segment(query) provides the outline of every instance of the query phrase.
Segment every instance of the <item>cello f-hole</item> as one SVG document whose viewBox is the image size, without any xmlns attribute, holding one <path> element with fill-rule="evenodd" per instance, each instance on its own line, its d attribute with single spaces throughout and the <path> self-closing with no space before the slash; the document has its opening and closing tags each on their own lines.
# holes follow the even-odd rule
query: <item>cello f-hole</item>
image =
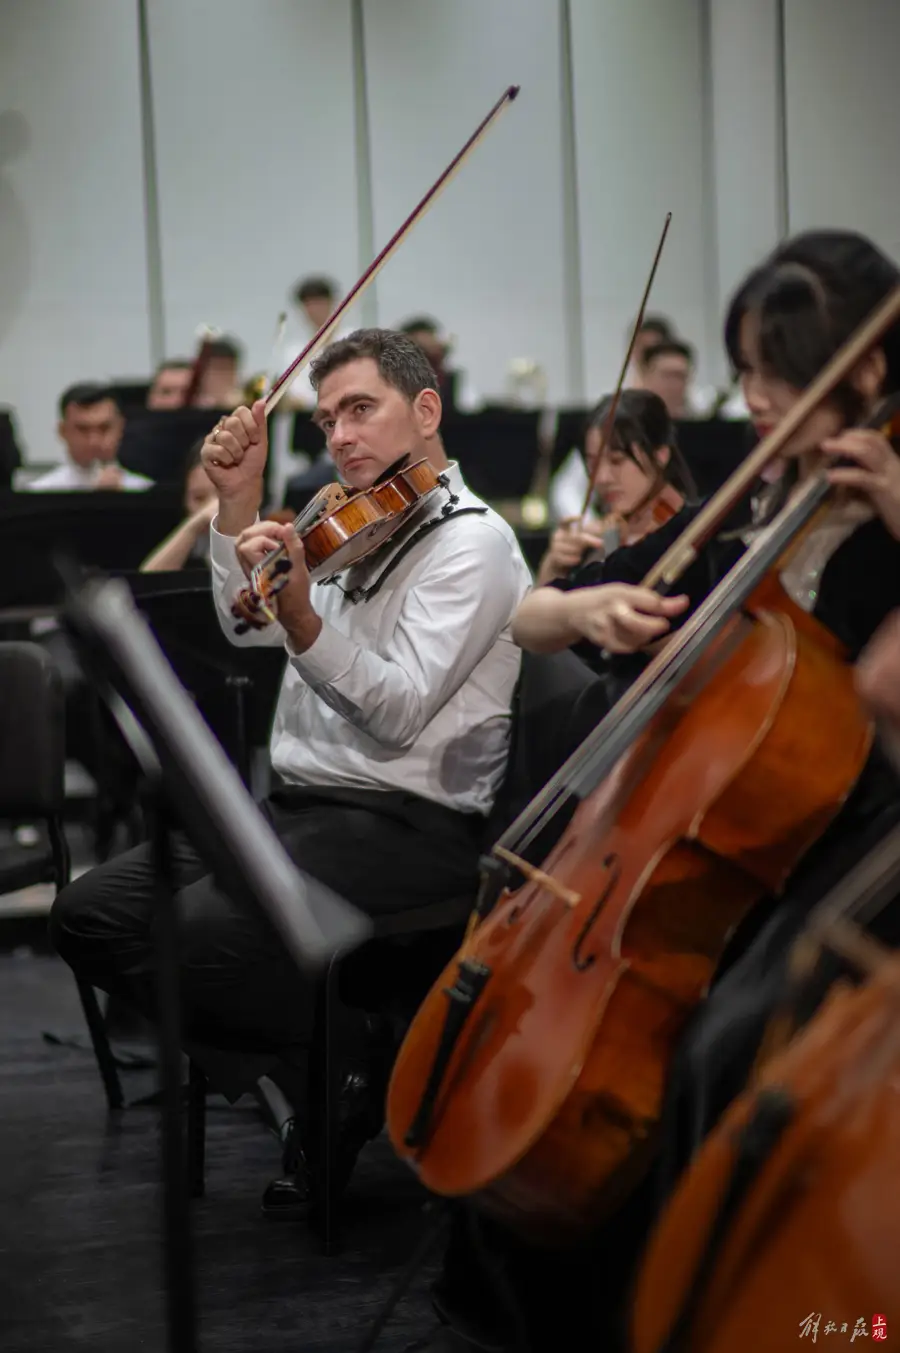
<svg viewBox="0 0 900 1353">
<path fill-rule="evenodd" d="M 605 886 L 590 913 L 573 947 L 572 961 L 576 971 L 584 972 L 595 962 L 595 955 L 581 953 L 590 932 L 608 898 L 618 882 L 621 871 L 619 857 L 615 854 L 610 854 L 603 860 L 603 867 L 609 871 L 609 877 Z"/>
</svg>

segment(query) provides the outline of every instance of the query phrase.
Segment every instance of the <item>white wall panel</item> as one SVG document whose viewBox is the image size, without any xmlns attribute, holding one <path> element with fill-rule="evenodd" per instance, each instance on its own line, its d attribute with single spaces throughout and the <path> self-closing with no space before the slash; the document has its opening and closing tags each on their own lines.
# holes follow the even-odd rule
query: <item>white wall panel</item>
<svg viewBox="0 0 900 1353">
<path fill-rule="evenodd" d="M 628 0 L 627 4 L 593 0 L 571 0 L 575 121 L 587 380 L 591 398 L 614 386 L 667 210 L 674 216 L 648 309 L 669 314 L 684 337 L 698 349 L 701 376 L 708 374 L 708 352 L 717 342 L 710 293 L 715 274 L 706 160 L 702 3 L 698 0 Z"/>
<path fill-rule="evenodd" d="M 305 273 L 325 271 L 347 290 L 358 272 L 358 235 L 350 0 L 151 0 L 149 9 L 150 53 L 157 149 L 166 345 L 170 354 L 193 351 L 197 326 L 208 322 L 238 337 L 246 345 L 248 370 L 269 368 L 274 324 L 294 282 Z"/>
<path fill-rule="evenodd" d="M 372 176 L 376 243 L 382 245 L 464 142 L 507 84 L 520 83 L 522 92 L 388 266 L 378 283 L 379 322 L 394 325 L 415 312 L 433 313 L 457 339 L 456 359 L 485 395 L 502 394 L 509 360 L 521 356 L 537 360 L 547 371 L 550 398 L 565 398 L 568 392 L 564 350 L 563 247 L 559 17 L 557 0 L 455 0 L 451 5 L 431 0 L 379 0 L 365 4 L 365 41 L 372 152 Z"/>
<path fill-rule="evenodd" d="M 896 58 L 900 45 L 900 4 L 892 0 L 790 0 L 785 6 L 786 114 L 790 228 L 794 231 L 814 226 L 855 227 L 871 236 L 885 249 L 900 259 L 900 194 L 896 177 L 900 106 L 900 82 L 897 77 Z"/>
<path fill-rule="evenodd" d="M 730 294 L 745 273 L 770 251 L 786 228 L 786 187 L 784 179 L 782 111 L 782 71 L 780 53 L 780 0 L 713 0 L 710 4 L 710 50 L 712 79 L 711 126 L 718 271 L 717 284 L 718 310 L 723 312 Z"/>
<path fill-rule="evenodd" d="M 66 385 L 76 381 L 145 372 L 149 359 L 136 4 L 115 0 L 2 0 L 0 7 L 0 399 L 14 406 L 30 460 L 57 460 L 63 455 L 54 434 L 56 399 Z"/>
</svg>

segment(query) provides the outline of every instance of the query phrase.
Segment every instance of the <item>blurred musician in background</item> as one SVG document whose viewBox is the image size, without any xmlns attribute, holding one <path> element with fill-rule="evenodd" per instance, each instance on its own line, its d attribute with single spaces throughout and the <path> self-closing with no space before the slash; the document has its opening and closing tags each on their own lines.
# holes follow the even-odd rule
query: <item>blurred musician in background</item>
<svg viewBox="0 0 900 1353">
<path fill-rule="evenodd" d="M 443 333 L 438 321 L 426 316 L 416 316 L 398 326 L 398 331 L 409 336 L 423 349 L 438 379 L 438 387 L 445 412 L 473 412 L 484 403 L 465 371 L 448 365 L 448 358 L 452 350 L 452 344 Z"/>
<path fill-rule="evenodd" d="M 323 275 L 307 275 L 295 285 L 292 295 L 294 310 L 300 321 L 300 334 L 296 333 L 282 349 L 281 366 L 286 369 L 299 355 L 332 314 L 338 301 L 338 288 L 333 280 Z M 316 395 L 307 371 L 301 373 L 293 382 L 282 406 L 287 408 L 314 409 L 316 401 Z M 331 337 L 333 341 L 345 336 L 351 331 L 342 323 Z"/>
<path fill-rule="evenodd" d="M 641 387 L 659 396 L 665 404 L 670 416 L 675 419 L 682 419 L 694 416 L 689 399 L 689 392 L 694 370 L 694 351 L 687 343 L 673 338 L 647 347 L 643 352 L 641 370 Z"/>
<path fill-rule="evenodd" d="M 646 315 L 636 336 L 630 364 L 624 384 L 630 388 L 644 388 L 645 357 L 648 350 L 660 344 L 676 340 L 676 330 L 671 320 L 661 314 Z M 627 348 L 633 329 L 633 324 L 629 329 L 625 342 Z"/>
<path fill-rule="evenodd" d="M 151 410 L 170 410 L 184 407 L 186 394 L 191 383 L 193 364 L 185 358 L 175 358 L 162 362 L 157 368 L 147 396 L 146 407 Z"/>
<path fill-rule="evenodd" d="M 153 482 L 144 476 L 127 471 L 116 463 L 124 425 L 122 414 L 110 389 L 103 385 L 82 383 L 68 388 L 60 397 L 57 432 L 66 449 L 66 460 L 59 466 L 25 485 L 29 491 L 65 491 L 106 490 L 138 491 L 147 489 Z"/>
<path fill-rule="evenodd" d="M 234 339 L 225 336 L 212 340 L 208 345 L 196 405 L 201 408 L 232 409 L 241 403 L 243 396 L 240 370 L 243 357 L 241 345 Z"/>
</svg>

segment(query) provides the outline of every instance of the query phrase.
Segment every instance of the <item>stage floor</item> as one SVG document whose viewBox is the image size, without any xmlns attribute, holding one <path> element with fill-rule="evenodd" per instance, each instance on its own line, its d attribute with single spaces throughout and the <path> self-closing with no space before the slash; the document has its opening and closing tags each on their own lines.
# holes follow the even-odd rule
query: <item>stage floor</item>
<svg viewBox="0 0 900 1353">
<path fill-rule="evenodd" d="M 158 1110 L 137 1107 L 109 1117 L 91 1052 L 48 1044 L 43 1033 L 87 1039 L 69 970 L 55 957 L 24 951 L 0 954 L 0 1346 L 7 1353 L 165 1353 L 164 1295 L 162 1290 Z M 423 1197 L 410 1174 L 396 1162 L 384 1137 L 364 1151 L 346 1199 L 345 1253 L 331 1260 L 316 1253 L 301 1221 L 266 1218 L 258 1210 L 262 1189 L 279 1168 L 279 1149 L 249 1098 L 232 1108 L 215 1096 L 208 1116 L 207 1197 L 192 1204 L 200 1328 L 197 1349 L 228 1353 L 351 1353 L 421 1234 Z M 376 1353 L 400 1353 L 434 1327 L 425 1274 L 421 1275 L 377 1344 Z M 154 1089 L 154 1072 L 122 1072 L 126 1098 L 132 1100 Z"/>
</svg>

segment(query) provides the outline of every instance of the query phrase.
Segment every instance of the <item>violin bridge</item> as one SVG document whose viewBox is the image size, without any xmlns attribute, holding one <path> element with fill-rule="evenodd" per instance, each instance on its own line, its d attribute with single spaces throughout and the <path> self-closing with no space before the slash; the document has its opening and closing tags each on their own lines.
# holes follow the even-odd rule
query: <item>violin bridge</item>
<svg viewBox="0 0 900 1353">
<path fill-rule="evenodd" d="M 529 880 L 540 884 L 572 910 L 582 903 L 582 895 L 562 885 L 549 874 L 502 847 L 498 845 L 494 847 L 494 853 L 506 862 L 511 864 Z"/>
</svg>

